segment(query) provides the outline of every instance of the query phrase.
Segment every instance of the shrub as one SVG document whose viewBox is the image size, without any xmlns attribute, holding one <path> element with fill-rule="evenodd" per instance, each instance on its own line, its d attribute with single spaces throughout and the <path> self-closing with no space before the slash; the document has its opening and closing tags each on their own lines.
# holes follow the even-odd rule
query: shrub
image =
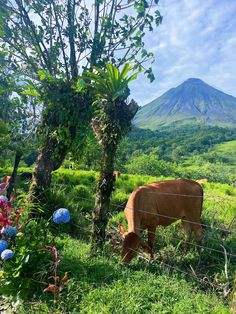
<svg viewBox="0 0 236 314">
<path fill-rule="evenodd" d="M 50 252 L 46 249 L 48 244 L 53 244 L 53 237 L 49 230 L 49 222 L 45 220 L 35 220 L 26 218 L 23 222 L 20 216 L 22 209 L 12 208 L 11 201 L 5 204 L 1 203 L 0 210 L 2 216 L 1 223 L 2 228 L 1 237 L 3 238 L 0 243 L 1 254 L 0 289 L 0 294 L 24 297 L 29 297 L 38 291 L 42 292 L 43 286 L 49 275 L 53 273 L 55 264 L 51 259 Z M 70 212 L 66 209 L 59 209 L 54 213 L 54 217 L 57 223 L 67 223 L 70 219 Z"/>
<path fill-rule="evenodd" d="M 130 160 L 129 164 L 126 165 L 126 168 L 129 173 L 136 174 L 136 173 L 141 174 L 156 176 L 160 176 L 162 175 L 166 176 L 173 175 L 175 171 L 174 170 L 174 164 L 172 164 L 163 160 L 160 160 L 157 155 L 151 154 L 141 154 L 143 155 L 132 157 Z"/>
<path fill-rule="evenodd" d="M 11 247 L 14 251 L 14 257 L 9 261 L 5 261 L 2 265 L 0 275 L 0 293 L 13 296 L 17 295 L 22 297 L 31 296 L 38 290 L 42 291 L 42 285 L 37 282 L 47 277 L 48 268 L 45 268 L 50 258 L 49 254 L 45 249 L 45 244 L 52 242 L 52 237 L 48 230 L 47 221 L 37 221 L 31 220 L 24 223 L 20 232 L 11 244 Z"/>
</svg>

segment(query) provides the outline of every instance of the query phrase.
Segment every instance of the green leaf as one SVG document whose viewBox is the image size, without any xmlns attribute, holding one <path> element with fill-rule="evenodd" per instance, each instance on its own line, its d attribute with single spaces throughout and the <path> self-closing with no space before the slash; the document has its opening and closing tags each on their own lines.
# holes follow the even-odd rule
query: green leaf
<svg viewBox="0 0 236 314">
<path fill-rule="evenodd" d="M 39 92 L 38 94 L 37 90 L 33 89 L 26 89 L 20 93 L 23 95 L 26 95 L 34 97 L 38 97 L 39 96 Z"/>
<path fill-rule="evenodd" d="M 77 92 L 81 92 L 86 86 L 86 85 L 85 81 L 81 78 L 80 78 L 72 85 L 72 89 L 73 87 Z"/>
<path fill-rule="evenodd" d="M 120 74 L 120 77 L 123 78 L 124 78 L 131 69 L 131 67 L 129 63 L 126 63 L 123 68 Z"/>
<path fill-rule="evenodd" d="M 40 81 L 42 81 L 55 82 L 56 80 L 56 78 L 51 75 L 48 71 L 44 70 L 38 70 L 38 74 Z"/>
<path fill-rule="evenodd" d="M 125 64 L 122 69 L 120 73 L 117 67 L 110 63 L 106 63 L 104 70 L 98 67 L 94 67 L 97 73 L 92 72 L 86 73 L 87 78 L 89 78 L 91 83 L 89 85 L 93 87 L 93 91 L 97 99 L 103 99 L 115 101 L 117 98 L 123 94 L 127 87 L 129 82 L 136 79 L 138 72 L 134 73 L 129 77 L 126 75 L 133 69 L 129 64 Z"/>
</svg>

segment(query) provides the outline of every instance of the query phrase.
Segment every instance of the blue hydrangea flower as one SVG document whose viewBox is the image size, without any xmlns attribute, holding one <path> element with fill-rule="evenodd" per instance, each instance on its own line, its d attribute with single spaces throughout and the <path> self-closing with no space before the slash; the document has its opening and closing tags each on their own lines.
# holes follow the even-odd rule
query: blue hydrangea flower
<svg viewBox="0 0 236 314">
<path fill-rule="evenodd" d="M 6 260 L 5 261 L 10 259 L 13 258 L 14 254 L 14 252 L 12 250 L 8 249 L 4 250 L 1 254 L 1 256 L 2 260 Z"/>
<path fill-rule="evenodd" d="M 61 208 L 59 209 L 55 211 L 54 210 L 53 216 L 53 220 L 56 224 L 63 223 L 68 223 L 70 220 L 70 214 L 69 210 L 64 208 Z"/>
<path fill-rule="evenodd" d="M 4 240 L 0 240 L 0 254 L 5 250 L 8 248 L 8 242 Z"/>
<path fill-rule="evenodd" d="M 4 203 L 8 203 L 8 198 L 6 196 L 2 195 L 0 195 L 0 201 L 1 199 Z"/>
<path fill-rule="evenodd" d="M 11 239 L 16 237 L 18 231 L 16 227 L 8 226 L 6 227 L 5 227 L 2 233 L 6 238 L 11 238 Z"/>
</svg>

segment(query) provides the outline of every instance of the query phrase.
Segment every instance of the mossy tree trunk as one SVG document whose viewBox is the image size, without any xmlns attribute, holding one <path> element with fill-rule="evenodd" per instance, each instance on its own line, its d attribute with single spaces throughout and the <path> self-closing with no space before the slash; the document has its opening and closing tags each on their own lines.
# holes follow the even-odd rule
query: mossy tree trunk
<svg viewBox="0 0 236 314">
<path fill-rule="evenodd" d="M 64 160 L 68 151 L 69 147 L 66 147 L 65 143 L 62 142 L 59 144 L 56 139 L 51 138 L 49 134 L 45 139 L 42 146 L 40 150 L 37 158 L 35 167 L 33 171 L 32 183 L 30 188 L 29 197 L 29 201 L 32 203 L 42 203 L 42 204 L 46 201 L 45 196 L 45 192 L 49 189 L 51 184 L 52 172 L 56 170 L 60 167 Z"/>
<path fill-rule="evenodd" d="M 113 174 L 114 168 L 114 159 L 115 149 L 112 144 L 110 148 L 109 146 L 102 152 L 101 167 L 99 181 L 97 185 L 97 190 L 94 210 L 93 211 L 94 220 L 93 221 L 92 251 L 101 250 L 105 241 L 105 236 L 106 236 L 105 232 L 108 221 L 108 217 L 110 210 L 110 201 L 114 185 L 115 179 Z"/>
<path fill-rule="evenodd" d="M 93 130 L 102 149 L 101 166 L 99 181 L 97 187 L 95 206 L 93 212 L 93 226 L 91 244 L 91 252 L 95 253 L 102 250 L 104 246 L 106 235 L 106 229 L 109 217 L 111 196 L 114 189 L 115 176 L 113 175 L 115 155 L 118 145 L 123 136 L 131 129 L 131 122 L 138 109 L 138 105 L 132 100 L 128 105 L 126 102 L 127 97 L 121 97 L 108 106 L 104 105 L 99 117 L 94 118 L 92 121 Z"/>
<path fill-rule="evenodd" d="M 91 112 L 89 104 L 87 99 L 73 89 L 72 84 L 66 84 L 62 81 L 49 86 L 44 97 L 48 101 L 48 105 L 43 112 L 43 116 L 41 125 L 39 129 L 41 136 L 41 145 L 33 172 L 32 183 L 30 189 L 28 198 L 29 202 L 44 205 L 46 201 L 46 191 L 48 191 L 50 187 L 52 176 L 52 172 L 58 169 L 62 164 L 68 152 L 72 152 L 76 153 L 82 146 L 84 142 L 89 124 Z"/>
</svg>

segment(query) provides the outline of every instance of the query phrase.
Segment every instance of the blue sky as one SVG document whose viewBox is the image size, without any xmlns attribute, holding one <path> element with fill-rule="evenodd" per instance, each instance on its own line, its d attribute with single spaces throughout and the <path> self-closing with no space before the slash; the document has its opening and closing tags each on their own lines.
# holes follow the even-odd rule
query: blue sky
<svg viewBox="0 0 236 314">
<path fill-rule="evenodd" d="M 194 77 L 202 79 L 207 83 L 231 95 L 236 96 L 236 0 L 170 0 L 160 0 L 159 4 L 159 8 L 163 17 L 163 22 L 160 27 L 147 36 L 146 43 L 149 50 L 154 52 L 156 60 L 153 69 L 156 79 L 151 85 L 141 74 L 136 81 L 131 84 L 131 97 L 135 99 L 140 105 L 144 105 L 162 94 L 170 88 L 177 86 L 189 77 Z"/>
</svg>

